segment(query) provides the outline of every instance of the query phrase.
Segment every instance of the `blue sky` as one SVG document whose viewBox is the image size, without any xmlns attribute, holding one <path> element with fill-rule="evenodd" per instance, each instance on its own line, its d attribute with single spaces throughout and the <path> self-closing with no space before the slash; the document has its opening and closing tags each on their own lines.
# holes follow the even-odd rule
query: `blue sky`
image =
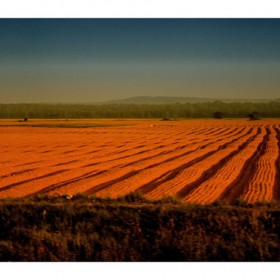
<svg viewBox="0 0 280 280">
<path fill-rule="evenodd" d="M 145 95 L 154 96 L 184 96 L 222 98 L 279 98 L 280 80 L 280 19 L 0 19 L 0 103 L 65 102 L 91 102 Z"/>
</svg>

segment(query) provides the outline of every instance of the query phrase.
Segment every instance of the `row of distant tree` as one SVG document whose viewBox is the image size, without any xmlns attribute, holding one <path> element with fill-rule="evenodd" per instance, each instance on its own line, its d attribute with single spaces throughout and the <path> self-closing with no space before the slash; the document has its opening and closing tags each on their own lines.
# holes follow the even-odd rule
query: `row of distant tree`
<svg viewBox="0 0 280 280">
<path fill-rule="evenodd" d="M 251 120 L 259 120 L 259 113 L 255 111 L 252 111 L 254 112 L 248 114 L 248 116 L 250 119 Z M 224 113 L 219 111 L 216 111 L 213 115 L 214 118 L 219 119 L 223 119 L 224 115 Z"/>
<path fill-rule="evenodd" d="M 59 119 L 82 118 L 163 118 L 167 119 L 186 118 L 247 118 L 248 114 L 252 114 L 256 117 L 265 118 L 280 118 L 280 102 L 258 103 L 241 103 L 237 102 L 231 103 L 224 103 L 220 101 L 214 101 L 216 102 L 176 104 L 144 104 L 140 105 L 136 104 L 109 104 L 105 105 L 59 104 L 0 104 L 0 118 L 24 119 L 25 118 L 55 118 Z M 218 112 L 218 115 L 214 115 Z"/>
</svg>

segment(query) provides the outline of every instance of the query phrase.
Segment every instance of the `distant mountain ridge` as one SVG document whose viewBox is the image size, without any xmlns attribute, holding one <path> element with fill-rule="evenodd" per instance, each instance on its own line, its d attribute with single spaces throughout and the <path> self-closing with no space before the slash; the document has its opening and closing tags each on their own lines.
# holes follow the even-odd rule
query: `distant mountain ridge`
<svg viewBox="0 0 280 280">
<path fill-rule="evenodd" d="M 154 97 L 148 96 L 136 96 L 138 97 L 133 97 L 129 98 L 112 100 L 101 102 L 93 102 L 89 104 L 164 104 L 185 103 L 201 103 L 208 102 L 221 101 L 225 103 L 238 102 L 244 102 L 259 103 L 275 101 L 276 102 L 280 102 L 280 98 L 276 99 L 232 99 L 214 98 L 210 98 L 188 97 L 176 97 L 158 96 Z"/>
</svg>

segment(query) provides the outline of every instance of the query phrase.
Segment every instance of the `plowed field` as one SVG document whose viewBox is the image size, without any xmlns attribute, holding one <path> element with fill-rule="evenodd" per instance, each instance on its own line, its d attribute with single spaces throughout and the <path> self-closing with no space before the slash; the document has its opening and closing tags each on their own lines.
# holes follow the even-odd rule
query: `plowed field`
<svg viewBox="0 0 280 280">
<path fill-rule="evenodd" d="M 81 127 L 55 127 L 61 124 L 65 125 L 66 121 L 43 121 L 35 120 L 25 123 L 1 120 L 0 125 L 0 197 L 19 197 L 36 194 L 74 194 L 80 192 L 105 197 L 115 197 L 139 190 L 148 198 L 159 199 L 166 195 L 177 195 L 187 202 L 210 203 L 220 198 L 231 202 L 240 197 L 250 202 L 276 200 L 280 200 L 280 165 L 279 161 L 280 121 L 274 120 L 249 121 L 245 120 L 192 120 L 172 121 L 106 120 L 70 121 L 66 123 L 72 125 L 85 124 Z M 43 123 L 51 127 L 35 127 L 34 125 Z M 95 127 L 85 127 L 91 124 L 100 124 Z"/>
</svg>

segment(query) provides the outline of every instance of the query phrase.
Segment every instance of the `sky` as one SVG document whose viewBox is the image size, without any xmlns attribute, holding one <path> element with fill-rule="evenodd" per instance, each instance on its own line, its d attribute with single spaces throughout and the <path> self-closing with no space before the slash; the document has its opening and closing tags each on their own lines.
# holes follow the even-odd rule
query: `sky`
<svg viewBox="0 0 280 280">
<path fill-rule="evenodd" d="M 29 18 L 0 18 L 0 103 L 80 103 L 95 102 L 139 96 L 168 96 L 253 99 L 280 98 L 280 19 L 263 19 L 159 18 L 110 19 L 102 18 L 43 19 Z"/>
</svg>

